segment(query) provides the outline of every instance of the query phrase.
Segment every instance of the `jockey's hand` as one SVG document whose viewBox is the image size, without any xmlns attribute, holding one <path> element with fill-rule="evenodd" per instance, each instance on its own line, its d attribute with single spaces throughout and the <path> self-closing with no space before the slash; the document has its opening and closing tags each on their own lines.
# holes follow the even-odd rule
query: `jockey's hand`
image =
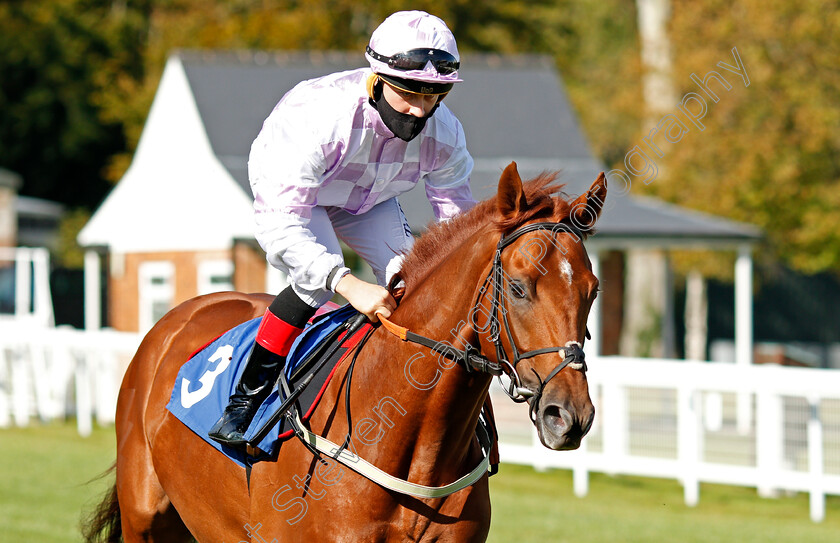
<svg viewBox="0 0 840 543">
<path fill-rule="evenodd" d="M 396 307 L 396 302 L 388 290 L 383 287 L 361 280 L 351 274 L 347 274 L 336 285 L 335 291 L 342 296 L 356 309 L 363 314 L 372 322 L 378 322 L 377 312 L 381 314 L 388 319 Z"/>
</svg>

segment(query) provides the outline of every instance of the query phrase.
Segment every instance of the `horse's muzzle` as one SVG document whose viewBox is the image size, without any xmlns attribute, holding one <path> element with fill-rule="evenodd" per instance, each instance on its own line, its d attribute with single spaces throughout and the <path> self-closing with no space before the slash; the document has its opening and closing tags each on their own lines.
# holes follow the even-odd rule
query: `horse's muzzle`
<svg viewBox="0 0 840 543">
<path fill-rule="evenodd" d="M 589 402 L 580 409 L 571 409 L 558 403 L 544 402 L 537 414 L 535 422 L 541 442 L 548 448 L 554 450 L 573 450 L 579 447 L 582 439 L 591 428 L 594 418 L 594 406 Z"/>
</svg>

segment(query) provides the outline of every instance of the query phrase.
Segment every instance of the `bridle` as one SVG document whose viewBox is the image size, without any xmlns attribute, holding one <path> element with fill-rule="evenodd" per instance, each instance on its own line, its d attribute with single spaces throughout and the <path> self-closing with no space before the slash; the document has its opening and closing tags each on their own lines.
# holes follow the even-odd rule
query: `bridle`
<svg viewBox="0 0 840 543">
<path fill-rule="evenodd" d="M 565 222 L 542 222 L 525 225 L 508 234 L 503 234 L 497 245 L 490 270 L 478 293 L 470 314 L 472 319 L 480 307 L 489 287 L 493 286 L 493 291 L 489 313 L 490 336 L 488 340 L 494 344 L 496 352 L 496 362 L 490 360 L 468 343 L 464 349 L 457 349 L 448 342 L 436 341 L 403 328 L 380 316 L 383 326 L 403 340 L 423 345 L 447 358 L 461 362 L 468 371 L 480 371 L 496 376 L 508 396 L 516 403 L 531 400 L 530 415 L 534 419 L 545 386 L 568 365 L 584 373 L 587 369 L 581 344 L 576 341 L 569 341 L 563 346 L 547 347 L 520 353 L 514 341 L 503 300 L 504 280 L 504 271 L 501 257 L 504 250 L 525 234 L 542 230 L 554 232 L 560 230 L 576 235 L 580 241 L 583 237 L 579 229 Z M 540 355 L 558 352 L 563 360 L 544 379 L 531 367 L 539 383 L 536 391 L 523 386 L 517 367 L 519 361 Z M 499 322 L 503 325 L 513 356 L 509 357 L 502 340 Z M 507 373 L 511 382 L 506 387 L 501 381 L 502 373 Z M 498 317 L 501 309 L 501 321 Z M 586 338 L 590 337 L 587 329 Z"/>
<path fill-rule="evenodd" d="M 493 284 L 493 294 L 490 315 L 491 326 L 496 326 L 489 339 L 495 346 L 497 360 L 507 367 L 510 380 L 509 387 L 502 387 L 513 401 L 519 403 L 532 399 L 530 407 L 530 417 L 534 419 L 545 386 L 568 365 L 583 372 L 587 370 L 582 346 L 576 341 L 567 342 L 564 346 L 542 348 L 520 353 L 513 337 L 505 308 L 502 299 L 502 292 L 504 288 L 504 272 L 501 258 L 503 250 L 525 234 L 541 230 L 548 230 L 553 232 L 560 226 L 574 234 L 579 240 L 584 238 L 577 228 L 566 223 L 541 222 L 524 226 L 507 235 L 503 235 L 498 243 L 490 273 L 479 291 L 478 297 L 473 308 L 474 313 L 486 291 L 489 282 Z M 517 367 L 520 361 L 540 355 L 554 352 L 561 353 L 562 361 L 543 379 L 532 367 L 531 370 L 537 378 L 538 389 L 533 391 L 523 386 Z M 500 336 L 498 325 L 500 308 L 502 311 L 501 320 L 512 351 L 512 359 L 508 356 Z"/>
<path fill-rule="evenodd" d="M 514 401 L 521 402 L 531 399 L 530 416 L 534 420 L 545 385 L 568 365 L 584 373 L 586 369 L 583 352 L 579 343 L 572 341 L 561 347 L 548 347 L 520 353 L 514 342 L 502 297 L 504 272 L 501 260 L 501 252 L 522 235 L 539 230 L 554 230 L 560 226 L 582 239 L 579 231 L 563 223 L 534 223 L 520 228 L 508 235 L 502 235 L 497 247 L 490 271 L 482 286 L 472 309 L 474 315 L 486 293 L 489 284 L 494 284 L 491 312 L 491 323 L 498 323 L 498 312 L 502 310 L 504 328 L 513 352 L 513 361 L 511 362 L 501 340 L 498 326 L 494 329 L 490 339 L 495 345 L 497 362 L 493 361 L 481 354 L 479 350 L 465 341 L 460 342 L 466 345 L 463 349 L 457 349 L 448 342 L 435 341 L 397 325 L 380 315 L 379 319 L 384 328 L 404 341 L 410 341 L 427 347 L 447 358 L 461 362 L 468 371 L 481 371 L 500 377 L 507 370 L 511 378 L 511 384 L 505 391 Z M 309 430 L 300 420 L 295 410 L 295 417 L 289 417 L 296 434 L 306 446 L 316 454 L 326 454 L 365 477 L 390 490 L 422 498 L 441 498 L 470 486 L 483 477 L 488 470 L 492 471 L 490 463 L 490 452 L 494 443 L 491 427 L 480 419 L 476 431 L 484 459 L 470 472 L 452 483 L 439 487 L 419 485 L 386 473 L 364 459 L 347 450 L 353 425 L 350 419 L 350 380 L 357 350 L 346 377 L 346 411 L 348 419 L 348 433 L 343 445 L 339 445 Z M 534 391 L 524 387 L 516 368 L 518 361 L 536 356 L 558 352 L 563 360 L 543 379 L 532 369 L 539 382 L 538 390 Z M 347 337 L 351 336 L 353 326 L 348 326 Z M 370 338 L 371 330 L 366 334 L 365 339 Z M 364 339 L 355 348 L 360 349 Z"/>
</svg>

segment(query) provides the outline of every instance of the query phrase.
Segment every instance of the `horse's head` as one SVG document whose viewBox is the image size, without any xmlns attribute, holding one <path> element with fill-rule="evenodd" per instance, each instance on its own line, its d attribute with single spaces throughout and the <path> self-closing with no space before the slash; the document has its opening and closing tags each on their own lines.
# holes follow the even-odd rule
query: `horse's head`
<svg viewBox="0 0 840 543">
<path fill-rule="evenodd" d="M 548 183 L 554 177 L 547 177 L 523 186 L 515 164 L 511 163 L 502 174 L 497 195 L 496 223 L 502 234 L 491 273 L 493 289 L 484 287 L 480 307 L 492 324 L 482 336 L 483 349 L 496 350 L 497 358 L 508 361 L 507 368 L 512 377 L 511 392 L 514 399 L 527 400 L 531 406 L 531 414 L 543 445 L 554 450 L 576 449 L 591 426 L 594 416 L 594 408 L 589 397 L 585 362 L 582 348 L 587 332 L 587 317 L 598 290 L 598 280 L 593 273 L 583 242 L 599 215 L 606 197 L 606 184 L 603 172 L 584 195 L 571 202 L 553 195 Z"/>
</svg>

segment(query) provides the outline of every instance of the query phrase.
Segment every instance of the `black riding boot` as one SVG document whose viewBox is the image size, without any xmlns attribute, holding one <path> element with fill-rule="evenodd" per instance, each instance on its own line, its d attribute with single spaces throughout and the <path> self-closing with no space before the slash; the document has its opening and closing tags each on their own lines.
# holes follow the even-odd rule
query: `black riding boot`
<svg viewBox="0 0 840 543">
<path fill-rule="evenodd" d="M 302 331 L 306 323 L 314 314 L 316 309 L 305 303 L 292 291 L 291 287 L 287 287 L 276 298 L 264 315 L 257 333 L 254 346 L 248 361 L 229 403 L 221 417 L 208 432 L 208 436 L 219 443 L 234 447 L 244 447 L 247 443 L 243 437 L 254 415 L 261 404 L 271 391 L 283 368 L 292 343 Z"/>
<path fill-rule="evenodd" d="M 234 392 L 231 396 L 222 416 L 208 432 L 209 437 L 222 444 L 235 447 L 245 447 L 244 435 L 256 411 L 272 389 L 272 385 L 276 382 L 285 363 L 285 357 L 281 357 L 271 352 L 255 342 L 252 352 Z"/>
</svg>

